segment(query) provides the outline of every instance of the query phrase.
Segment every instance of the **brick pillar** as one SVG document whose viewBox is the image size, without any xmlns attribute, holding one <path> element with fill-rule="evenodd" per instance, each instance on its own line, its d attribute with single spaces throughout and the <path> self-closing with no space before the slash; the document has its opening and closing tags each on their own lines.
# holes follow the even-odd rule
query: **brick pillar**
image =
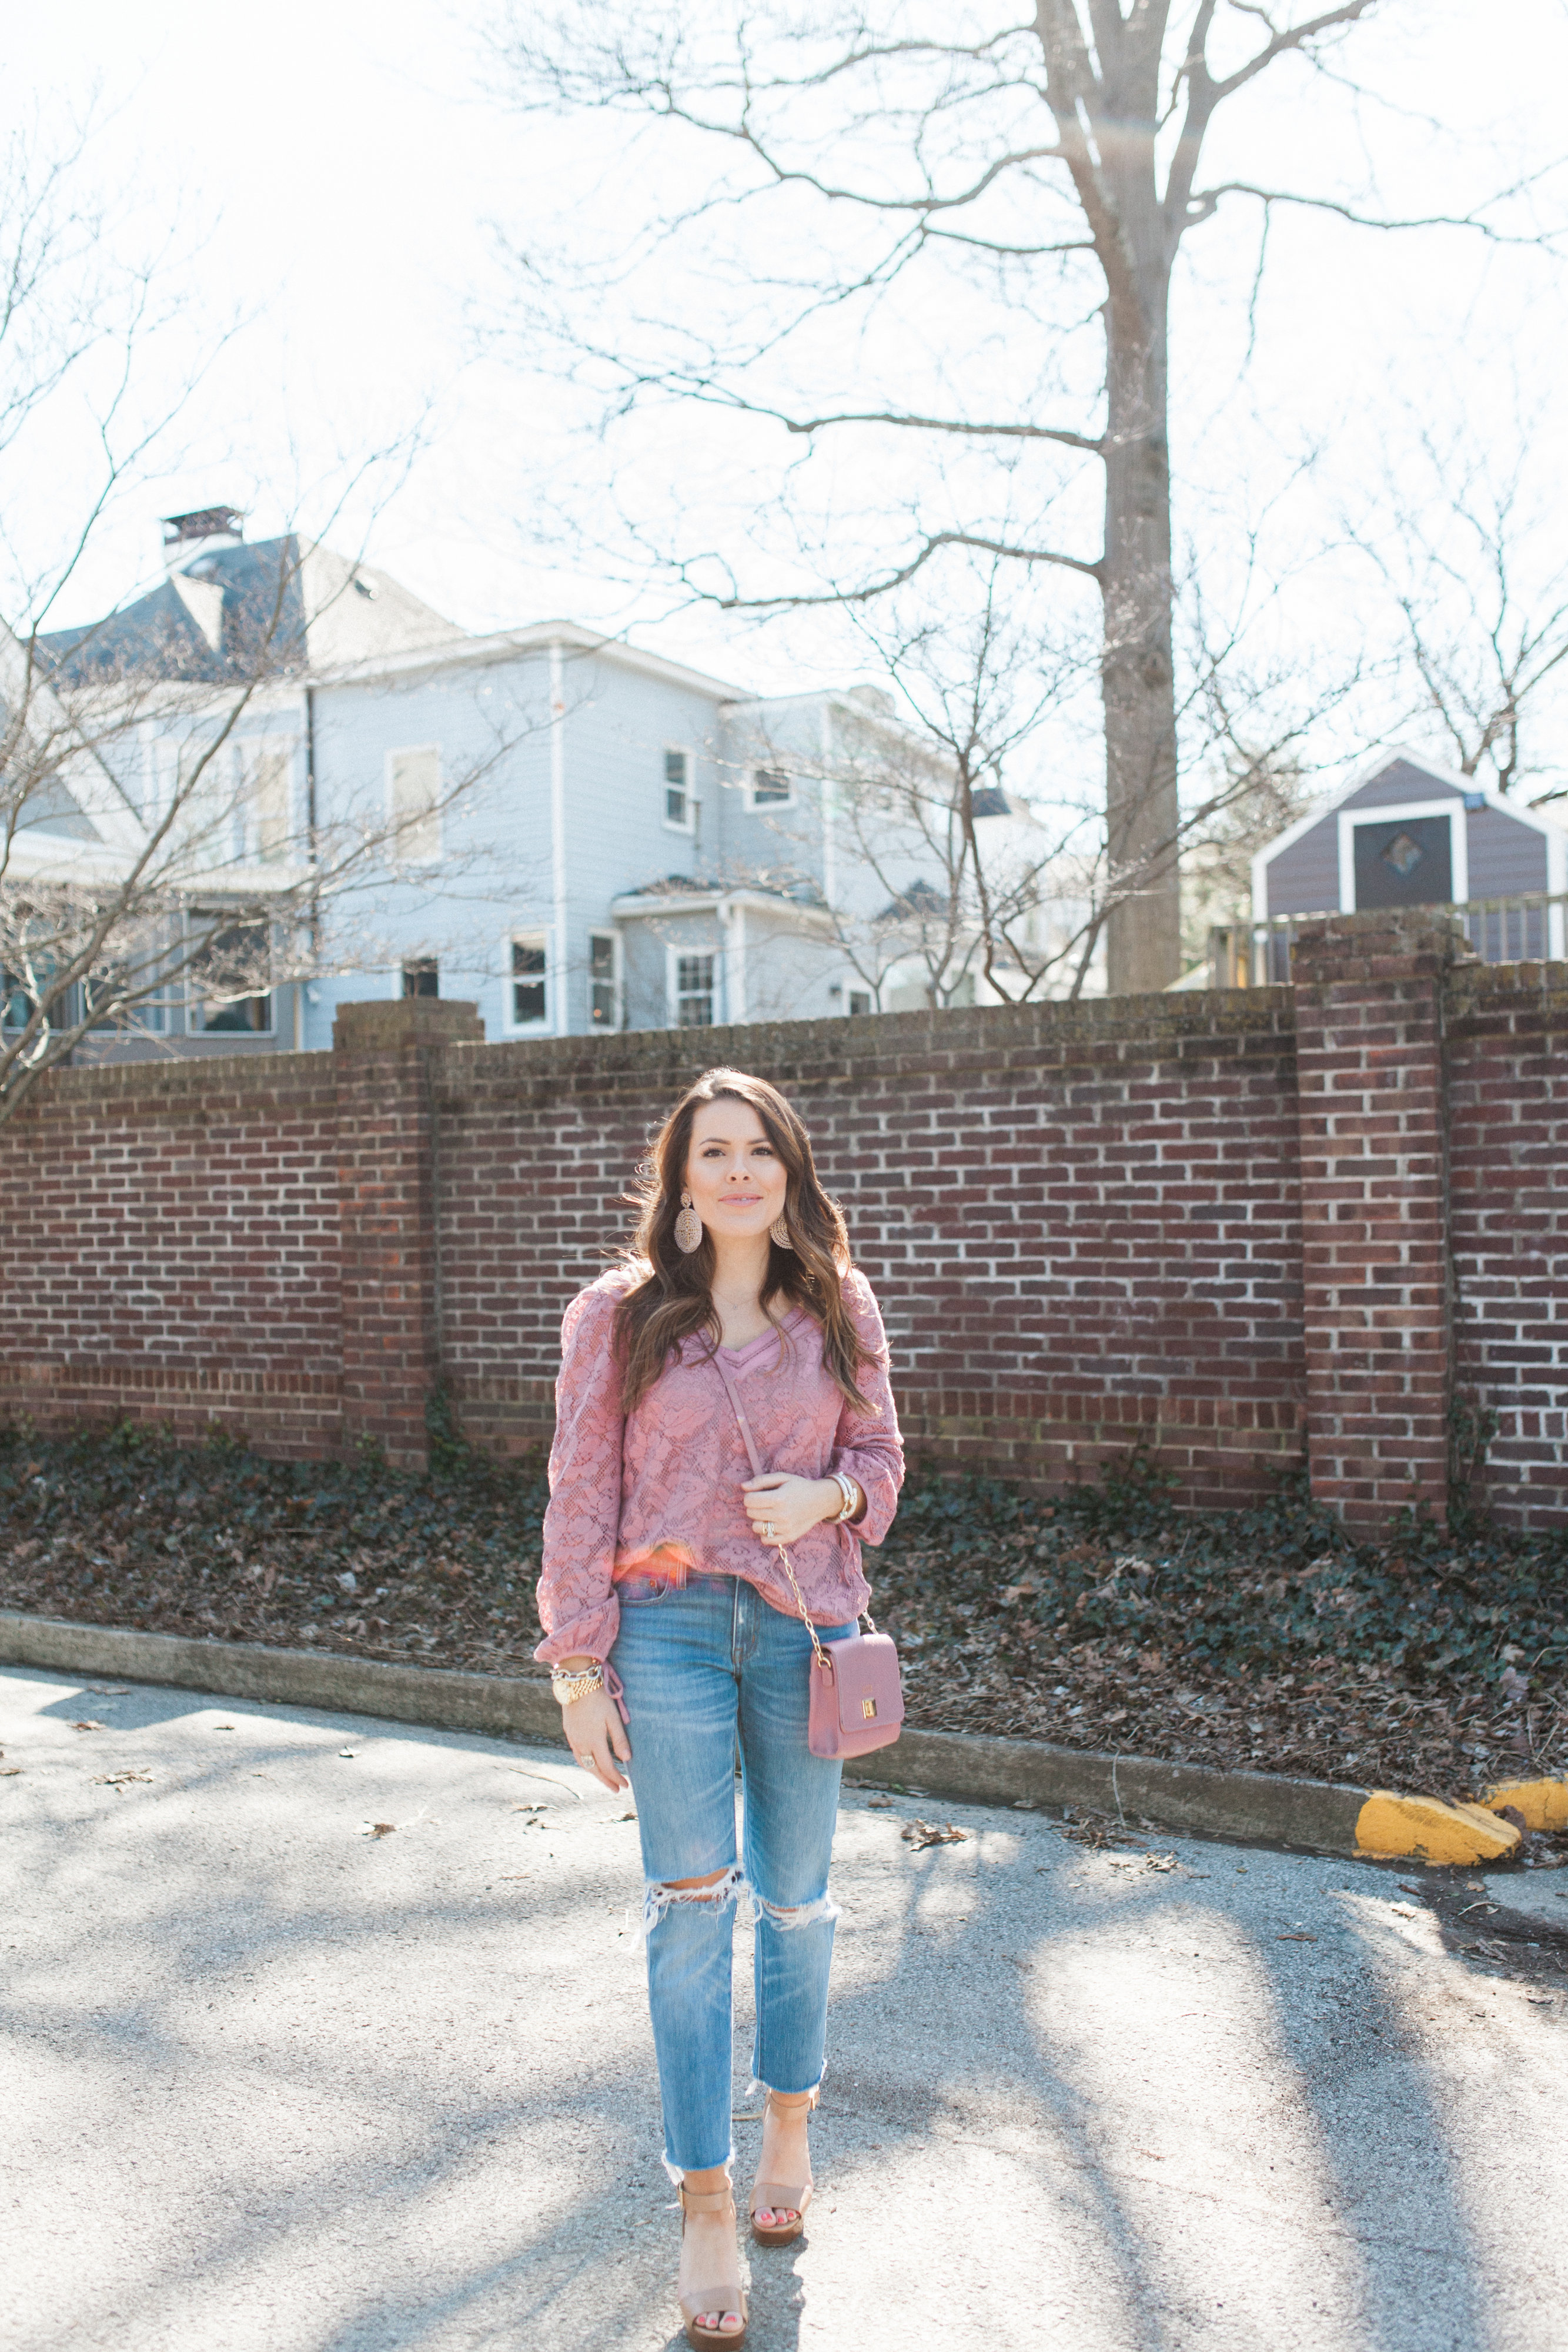
<svg viewBox="0 0 1568 2352">
<path fill-rule="evenodd" d="M 438 1369 L 439 1344 L 435 1235 L 434 1125 L 429 1066 L 448 1043 L 484 1040 L 484 1027 L 473 1003 L 414 998 L 341 1006 L 334 1022 L 341 1265 L 343 1427 L 350 1445 L 365 1434 L 380 1440 L 392 1464 L 423 1468 L 426 1458 L 425 1404 Z"/>
<path fill-rule="evenodd" d="M 1443 998 L 1447 971 L 1469 951 L 1458 924 L 1427 909 L 1392 909 L 1329 919 L 1303 929 L 1292 948 L 1297 1034 L 1308 1433 L 1312 1493 L 1354 1525 L 1380 1526 L 1400 1507 L 1425 1507 L 1439 1524 L 1446 1521 L 1452 1341 L 1447 1187 Z"/>
</svg>

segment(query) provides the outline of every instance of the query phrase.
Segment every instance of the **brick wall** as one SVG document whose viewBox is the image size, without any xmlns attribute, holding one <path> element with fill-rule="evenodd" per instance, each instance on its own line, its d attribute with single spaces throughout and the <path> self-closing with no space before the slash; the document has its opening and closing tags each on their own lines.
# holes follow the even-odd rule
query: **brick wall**
<svg viewBox="0 0 1568 2352">
<path fill-rule="evenodd" d="M 1299 937 L 1291 960 L 1297 1024 L 1307 1417 L 1314 1494 L 1354 1517 L 1379 1519 L 1404 1505 L 1440 1514 L 1446 1507 L 1452 1379 L 1450 1279 L 1446 1228 L 1448 1175 L 1444 1124 L 1443 1016 L 1445 984 L 1460 946 L 1458 934 L 1394 912 L 1321 922 Z"/>
<path fill-rule="evenodd" d="M 824 1181 L 844 1207 L 855 1252 L 878 1290 L 894 1343 L 905 1430 L 930 1452 L 1053 1477 L 1151 1439 L 1197 1496 L 1252 1493 L 1301 1452 L 1301 1351 L 1291 1021 L 1289 991 L 768 1025 L 486 1048 L 447 1055 L 441 1077 L 443 1362 L 466 1424 L 509 1448 L 548 1431 L 560 1312 L 624 1229 L 626 1181 L 673 1098 L 709 1063 L 738 1059 L 782 1086 L 808 1120 Z"/>
<path fill-rule="evenodd" d="M 1416 1501 L 1442 1512 L 1449 1405 L 1456 1392 L 1499 1414 L 1494 1493 L 1512 1517 L 1568 1517 L 1568 972 L 1468 967 L 1446 925 L 1406 915 L 1333 919 L 1302 940 L 1293 988 L 487 1046 L 470 1007 L 422 1001 L 343 1008 L 332 1055 L 54 1073 L 0 1133 L 7 1214 L 0 1242 L 0 1406 L 50 1423 L 138 1412 L 192 1433 L 216 1421 L 274 1453 L 329 1452 L 370 1433 L 400 1462 L 422 1458 L 425 1396 L 441 1377 L 473 1436 L 514 1452 L 548 1435 L 560 1310 L 624 1231 L 626 1182 L 668 1103 L 703 1066 L 733 1057 L 779 1081 L 800 1107 L 888 1319 L 905 1429 L 928 1454 L 1060 1482 L 1145 1441 L 1196 1501 L 1261 1494 L 1309 1453 L 1316 1491 L 1358 1520 Z"/>
<path fill-rule="evenodd" d="M 1455 1375 L 1462 1400 L 1498 1416 L 1488 1463 L 1488 1490 L 1495 1507 L 1511 1518 L 1540 1524 L 1568 1518 L 1568 966 L 1460 967 L 1449 992 L 1447 1032 L 1450 1230 L 1455 1281 Z"/>
<path fill-rule="evenodd" d="M 341 1264 L 333 1055 L 272 1056 L 56 1071 L 41 1081 L 0 1134 L 0 1413 L 26 1411 L 44 1424 L 130 1415 L 168 1422 L 183 1436 L 219 1423 L 279 1454 L 312 1455 L 339 1444 L 341 1414 Z"/>
</svg>

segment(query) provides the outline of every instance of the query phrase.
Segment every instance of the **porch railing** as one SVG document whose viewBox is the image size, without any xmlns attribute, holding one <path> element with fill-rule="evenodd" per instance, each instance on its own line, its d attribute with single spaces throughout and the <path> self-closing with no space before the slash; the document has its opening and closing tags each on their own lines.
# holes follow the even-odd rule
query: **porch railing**
<svg viewBox="0 0 1568 2352">
<path fill-rule="evenodd" d="M 1475 952 L 1487 963 L 1564 960 L 1568 917 L 1568 893 L 1531 893 L 1511 897 L 1474 900 L 1428 910 L 1458 919 Z M 1284 983 L 1290 982 L 1291 944 L 1301 927 L 1325 919 L 1325 912 L 1283 915 L 1209 929 L 1208 985 L 1216 989 Z"/>
</svg>

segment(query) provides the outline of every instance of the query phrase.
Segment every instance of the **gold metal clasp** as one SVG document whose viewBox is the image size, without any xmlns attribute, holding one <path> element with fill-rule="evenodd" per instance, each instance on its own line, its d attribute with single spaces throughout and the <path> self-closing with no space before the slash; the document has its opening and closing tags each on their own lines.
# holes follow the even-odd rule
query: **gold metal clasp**
<svg viewBox="0 0 1568 2352">
<path fill-rule="evenodd" d="M 866 1719 L 874 1719 L 876 1713 L 876 1703 L 874 1697 L 869 1696 L 862 1698 L 862 1717 Z"/>
</svg>

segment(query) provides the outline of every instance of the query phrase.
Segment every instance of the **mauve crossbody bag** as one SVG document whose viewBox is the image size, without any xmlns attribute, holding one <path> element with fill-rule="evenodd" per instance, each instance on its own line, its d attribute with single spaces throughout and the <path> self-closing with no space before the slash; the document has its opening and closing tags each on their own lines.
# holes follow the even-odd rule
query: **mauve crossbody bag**
<svg viewBox="0 0 1568 2352">
<path fill-rule="evenodd" d="M 808 1740 L 810 1753 L 826 1760 L 858 1755 L 892 1744 L 898 1738 L 904 1714 L 896 1646 L 889 1635 L 877 1633 L 869 1612 L 862 1612 L 871 1630 L 823 1646 L 807 1609 L 786 1546 L 775 1543 L 812 1644 Z M 711 1360 L 729 1396 L 755 1477 L 767 1475 L 740 1395 L 724 1367 L 714 1355 Z"/>
</svg>

